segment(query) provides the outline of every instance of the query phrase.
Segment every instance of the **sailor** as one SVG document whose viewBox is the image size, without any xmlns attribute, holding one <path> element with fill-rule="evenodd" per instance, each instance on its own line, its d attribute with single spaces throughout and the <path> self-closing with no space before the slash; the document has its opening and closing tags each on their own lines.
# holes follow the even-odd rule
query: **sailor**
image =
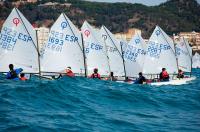
<svg viewBox="0 0 200 132">
<path fill-rule="evenodd" d="M 67 67 L 66 71 L 66 75 L 70 77 L 74 77 L 75 75 L 71 69 L 71 67 Z"/>
<path fill-rule="evenodd" d="M 114 77 L 114 73 L 112 72 L 110 72 L 110 81 L 117 81 L 117 78 Z"/>
<path fill-rule="evenodd" d="M 179 68 L 177 78 L 184 78 L 184 72 L 180 69 Z"/>
<path fill-rule="evenodd" d="M 101 77 L 99 73 L 98 72 L 98 68 L 94 68 L 94 72 L 90 77 L 90 78 L 101 79 Z"/>
<path fill-rule="evenodd" d="M 22 72 L 20 75 L 20 80 L 24 81 L 28 80 L 25 76 L 24 72 L 23 74 Z"/>
<path fill-rule="evenodd" d="M 166 68 L 162 68 L 162 72 L 160 74 L 160 81 L 169 81 L 169 74 L 167 73 Z"/>
<path fill-rule="evenodd" d="M 11 70 L 7 73 L 6 78 L 8 79 L 19 80 L 19 79 L 18 75 L 24 70 L 22 68 L 14 69 L 14 65 L 13 64 L 9 64 L 9 69 Z"/>
<path fill-rule="evenodd" d="M 146 83 L 146 79 L 143 75 L 142 72 L 139 72 L 138 76 L 139 74 L 139 79 L 138 77 L 134 83 L 135 84 L 142 84 Z"/>
<path fill-rule="evenodd" d="M 126 77 L 124 81 L 125 82 L 127 82 L 130 83 L 134 81 L 132 80 L 128 77 Z"/>
</svg>

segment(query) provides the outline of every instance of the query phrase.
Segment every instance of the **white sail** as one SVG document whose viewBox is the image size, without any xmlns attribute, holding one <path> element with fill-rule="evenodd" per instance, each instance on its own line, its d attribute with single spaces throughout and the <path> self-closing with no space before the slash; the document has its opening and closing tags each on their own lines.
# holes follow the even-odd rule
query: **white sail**
<svg viewBox="0 0 200 132">
<path fill-rule="evenodd" d="M 69 19 L 65 14 L 61 14 L 51 28 L 49 36 L 48 41 L 45 46 L 44 52 L 41 59 L 41 71 L 44 72 L 64 72 L 65 69 L 69 66 L 71 67 L 74 73 L 78 73 L 79 74 L 83 73 L 84 75 L 84 61 L 82 43 L 81 33 L 79 31 L 75 26 Z"/>
<path fill-rule="evenodd" d="M 101 35 L 107 50 L 107 54 L 109 59 L 108 59 L 109 61 L 110 71 L 114 73 L 115 76 L 125 76 L 124 65 L 122 55 L 122 48 L 120 44 L 120 40 L 119 42 L 110 31 L 104 26 L 102 26 L 101 31 Z"/>
<path fill-rule="evenodd" d="M 194 56 L 192 58 L 192 68 L 200 68 L 200 55 L 196 52 Z"/>
<path fill-rule="evenodd" d="M 166 68 L 169 74 L 177 73 L 177 71 L 178 71 L 176 59 L 174 46 L 173 41 L 159 26 L 156 26 L 150 38 L 147 46 L 147 50 L 144 63 L 143 73 L 148 74 L 158 74 L 161 72 L 162 68 Z"/>
<path fill-rule="evenodd" d="M 110 73 L 108 62 L 107 54 L 106 53 L 106 49 L 103 41 L 102 40 L 100 33 L 99 33 L 90 26 L 87 21 L 85 21 L 81 28 L 81 29 L 83 36 L 85 49 L 87 64 L 87 69 L 89 74 L 93 73 L 93 69 L 96 68 L 98 68 L 101 75 L 109 75 Z"/>
<path fill-rule="evenodd" d="M 189 45 L 188 41 L 184 38 L 182 37 L 176 46 L 176 54 L 178 61 L 178 65 L 179 69 L 180 69 L 185 72 L 191 72 L 192 54 L 192 49 Z"/>
<path fill-rule="evenodd" d="M 37 73 L 39 72 L 38 55 L 37 48 L 36 33 L 32 26 L 22 14 L 18 9 L 14 8 L 4 23 L 0 34 L 0 70 L 1 72 L 5 72 L 9 71 L 8 65 L 10 64 L 14 64 L 15 68 L 23 68 L 23 71 L 27 73 Z"/>
<path fill-rule="evenodd" d="M 127 76 L 132 77 L 138 77 L 138 73 L 141 72 L 142 72 L 144 63 L 145 53 L 146 53 L 145 50 L 146 50 L 145 47 L 146 45 L 142 37 L 140 36 L 142 35 L 136 34 L 131 40 L 128 44 L 126 49 L 124 53 L 125 62 L 127 63 L 125 63 L 127 74 Z"/>
</svg>

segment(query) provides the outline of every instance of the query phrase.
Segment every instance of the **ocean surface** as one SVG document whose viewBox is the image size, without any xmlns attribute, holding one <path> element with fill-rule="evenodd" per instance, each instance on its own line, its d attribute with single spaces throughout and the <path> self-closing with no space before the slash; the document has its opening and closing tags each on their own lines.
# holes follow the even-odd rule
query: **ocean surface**
<svg viewBox="0 0 200 132">
<path fill-rule="evenodd" d="M 37 76 L 26 82 L 6 80 L 2 75 L 0 82 L 0 131 L 14 131 L 12 132 L 23 131 L 56 131 L 60 132 L 67 131 L 87 131 L 91 132 L 95 131 L 102 132 L 111 132 L 115 131 L 124 132 L 128 131 L 165 132 L 173 131 L 176 132 L 200 132 L 200 70 L 193 70 L 193 75 L 197 77 L 197 79 L 189 84 L 178 86 L 164 86 L 158 87 L 147 85 L 134 85 L 96 80 L 88 79 L 79 77 L 77 78 L 72 78 L 64 77 L 58 80 L 53 81 L 47 80 L 40 80 Z"/>
</svg>

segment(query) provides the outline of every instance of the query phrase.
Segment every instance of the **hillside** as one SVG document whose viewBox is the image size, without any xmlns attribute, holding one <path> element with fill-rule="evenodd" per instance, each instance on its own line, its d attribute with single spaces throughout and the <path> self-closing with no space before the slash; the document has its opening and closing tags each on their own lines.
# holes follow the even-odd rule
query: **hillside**
<svg viewBox="0 0 200 132">
<path fill-rule="evenodd" d="M 58 4 L 48 5 L 44 5 L 44 3 L 52 1 L 53 0 L 43 0 L 42 2 L 34 3 L 26 3 L 18 5 L 19 10 L 27 17 L 30 22 L 40 26 L 44 25 L 50 27 L 62 12 L 66 13 L 69 18 L 80 28 L 85 19 L 93 25 L 100 27 L 102 24 L 108 27 L 113 33 L 120 32 L 126 32 L 129 28 L 133 28 L 133 27 L 142 29 L 143 35 L 145 37 L 149 37 L 152 31 L 157 24 L 163 28 L 168 34 L 176 33 L 182 31 L 200 31 L 200 5 L 194 0 L 169 0 L 165 3 L 158 6 L 151 6 L 151 7 L 140 4 L 114 3 L 105 3 L 91 2 L 76 0 L 54 0 L 54 2 L 58 2 Z M 1 25 L 6 18 L 9 14 L 14 6 L 12 3 L 7 1 L 2 5 L 0 5 L 0 21 Z"/>
</svg>

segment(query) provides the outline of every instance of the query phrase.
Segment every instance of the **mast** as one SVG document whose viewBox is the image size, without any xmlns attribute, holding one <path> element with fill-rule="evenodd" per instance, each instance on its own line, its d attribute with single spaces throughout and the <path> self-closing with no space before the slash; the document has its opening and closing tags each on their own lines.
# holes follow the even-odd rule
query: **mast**
<svg viewBox="0 0 200 132">
<path fill-rule="evenodd" d="M 105 48 L 105 52 L 107 59 L 108 66 L 109 70 L 110 73 L 109 74 L 111 73 L 110 62 L 109 61 L 109 57 L 107 52 L 107 48 L 105 40 L 107 39 L 107 36 L 103 36 L 105 37 L 101 36 L 103 37 Z M 110 75 L 110 79 L 113 79 L 111 77 Z"/>
<path fill-rule="evenodd" d="M 41 76 L 41 70 L 40 57 L 39 50 L 38 37 L 38 30 L 36 28 L 36 35 L 37 47 L 38 59 L 39 73 L 40 78 Z"/>
<path fill-rule="evenodd" d="M 124 57 L 124 52 L 122 48 L 122 45 L 120 45 L 122 53 L 123 66 L 124 67 L 125 79 L 125 81 L 127 77 L 126 74 L 126 70 Z"/>
<path fill-rule="evenodd" d="M 86 60 L 85 51 L 83 37 L 81 32 L 81 36 L 82 46 L 83 46 L 81 49 L 81 46 L 78 41 L 76 41 L 80 49 L 83 53 L 84 65 L 85 73 L 85 77 L 87 77 L 87 67 Z M 72 29 L 65 14 L 63 12 L 63 15 L 68 24 L 71 31 L 74 36 L 75 36 L 75 34 Z"/>
<path fill-rule="evenodd" d="M 40 57 L 39 59 L 40 56 L 38 42 L 37 31 L 36 29 L 36 34 L 37 48 L 36 46 L 33 40 L 34 39 L 31 39 L 36 50 L 38 55 L 38 59 L 39 71 L 39 75 L 41 75 L 40 62 Z M 16 11 L 18 15 L 21 20 L 24 27 L 29 36 L 31 36 L 28 30 L 23 21 L 23 20 L 20 15 L 18 11 L 19 10 L 15 8 Z"/>
<path fill-rule="evenodd" d="M 120 53 L 119 49 L 118 49 L 113 40 L 105 28 L 105 26 L 103 26 L 104 29 L 111 40 L 113 44 L 117 50 L 122 59 L 123 63 L 124 72 L 125 78 L 126 80 L 126 74 L 125 61 L 123 55 L 123 52 L 122 45 L 120 45 L 121 49 L 121 51 L 122 53 Z M 105 40 L 104 39 L 104 41 L 105 41 Z"/>
<path fill-rule="evenodd" d="M 83 36 L 81 32 L 81 37 L 83 49 L 82 51 L 83 51 L 84 64 L 85 76 L 86 78 L 87 76 L 87 65 L 86 60 L 85 49 L 84 45 Z"/>
<path fill-rule="evenodd" d="M 176 50 L 174 38 L 175 35 L 173 33 L 173 40 L 172 38 L 174 47 L 175 54 L 174 52 L 176 58 L 177 68 L 179 71 L 178 59 L 176 55 Z M 164 35 L 163 34 L 163 36 L 164 36 Z"/>
</svg>

